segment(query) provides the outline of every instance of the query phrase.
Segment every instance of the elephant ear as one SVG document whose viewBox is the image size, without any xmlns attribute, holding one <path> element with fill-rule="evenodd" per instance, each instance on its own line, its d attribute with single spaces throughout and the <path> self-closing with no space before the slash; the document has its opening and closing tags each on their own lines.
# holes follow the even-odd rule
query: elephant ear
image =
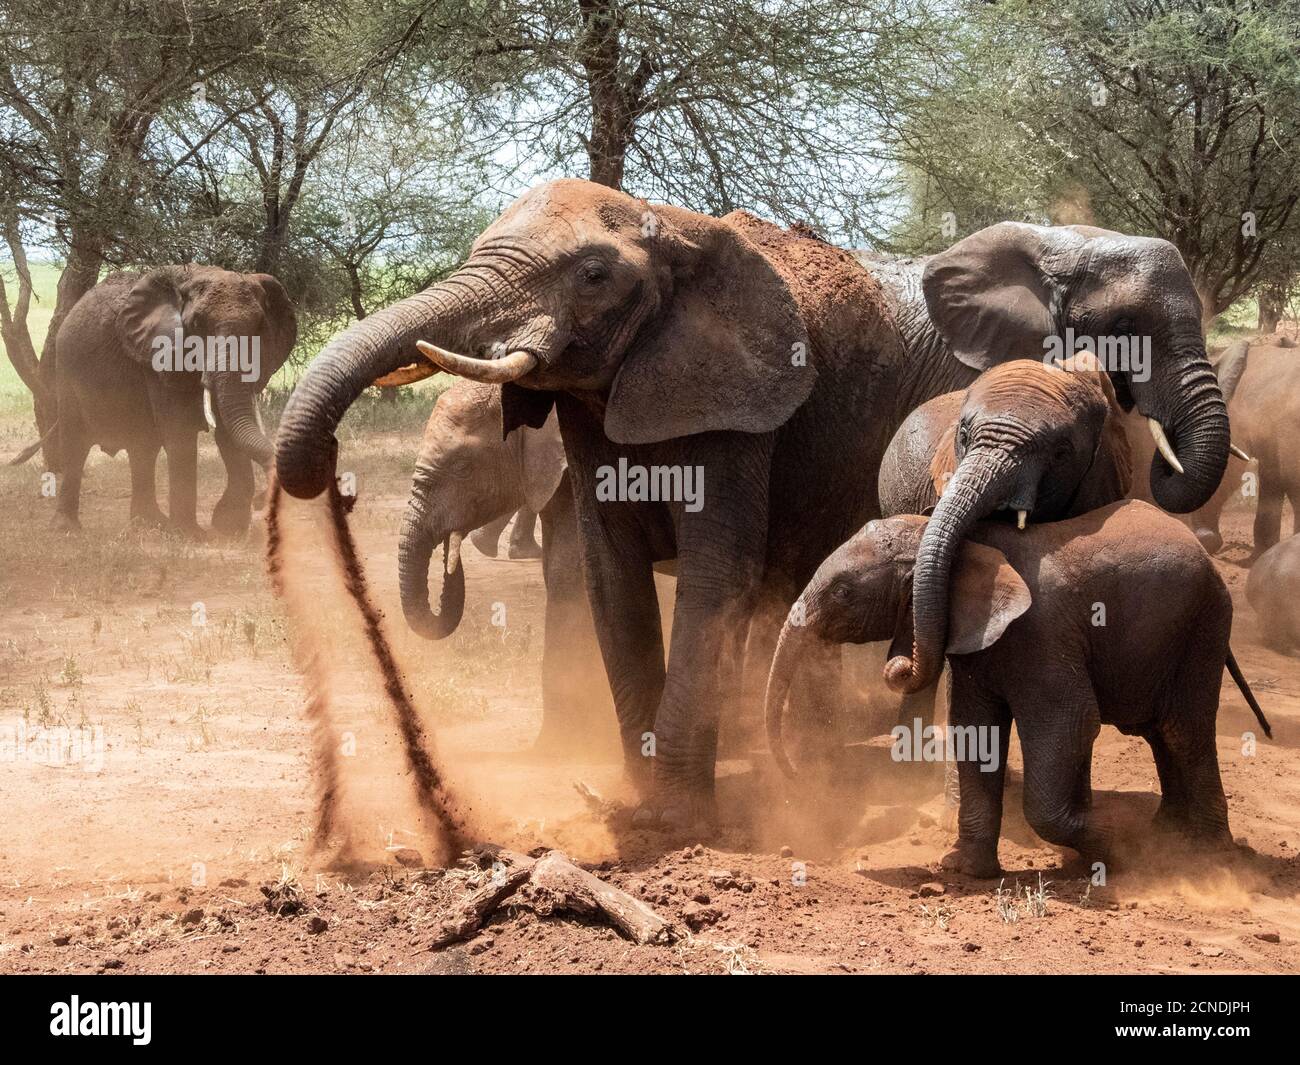
<svg viewBox="0 0 1300 1065">
<path fill-rule="evenodd" d="M 1069 514 L 1073 516 L 1083 514 L 1126 498 L 1132 489 L 1132 452 L 1128 434 L 1125 428 L 1125 415 L 1109 375 L 1092 353 L 1081 352 L 1063 361 L 1061 369 L 1072 374 L 1072 379 L 1087 383 L 1105 402 L 1104 419 L 1098 434 L 1098 441 L 1090 467 L 1076 490 Z"/>
<path fill-rule="evenodd" d="M 605 434 L 616 443 L 639 444 L 719 430 L 762 434 L 780 427 L 810 395 L 816 379 L 807 332 L 791 289 L 756 245 L 730 223 L 680 210 L 655 207 L 660 224 L 656 240 L 664 242 L 672 275 L 671 290 L 657 315 L 653 313 L 632 344 L 613 383 L 604 418 Z"/>
<path fill-rule="evenodd" d="M 1249 342 L 1241 340 L 1233 343 L 1224 351 L 1215 365 L 1215 371 L 1225 403 L 1230 403 L 1246 369 L 1249 349 Z"/>
<path fill-rule="evenodd" d="M 127 353 L 133 360 L 147 366 L 152 364 L 156 341 L 164 337 L 170 344 L 179 328 L 183 330 L 183 296 L 172 275 L 165 270 L 156 270 L 145 274 L 130 288 L 118 310 L 118 323 Z"/>
<path fill-rule="evenodd" d="M 297 339 L 297 318 L 295 308 L 282 284 L 273 275 L 262 273 L 248 275 L 249 281 L 256 285 L 266 326 L 263 336 L 264 349 L 269 340 L 273 349 L 270 353 L 269 366 L 264 367 L 261 376 L 264 384 L 287 360 Z"/>
<path fill-rule="evenodd" d="M 509 438 L 518 450 L 520 476 L 526 504 L 532 510 L 539 513 L 546 507 L 557 488 L 567 467 L 567 462 L 556 414 L 552 411 L 541 428 L 522 431 Z"/>
<path fill-rule="evenodd" d="M 952 578 L 947 654 L 965 654 L 986 649 L 999 639 L 1010 623 L 1027 611 L 1032 601 L 1028 588 L 1000 550 L 967 540 L 962 544 Z"/>
<path fill-rule="evenodd" d="M 1010 358 L 1043 358 L 1044 338 L 1057 332 L 1054 310 L 1055 288 L 1045 262 L 1047 243 L 1043 228 L 1021 223 L 1003 222 L 978 231 L 931 258 L 923 271 L 922 288 L 930 319 L 961 362 L 981 372 Z"/>
</svg>

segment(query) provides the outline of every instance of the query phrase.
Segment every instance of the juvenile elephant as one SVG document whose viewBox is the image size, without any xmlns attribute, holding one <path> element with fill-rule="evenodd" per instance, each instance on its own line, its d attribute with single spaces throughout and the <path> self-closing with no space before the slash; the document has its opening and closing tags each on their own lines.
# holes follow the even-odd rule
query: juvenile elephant
<svg viewBox="0 0 1300 1065">
<path fill-rule="evenodd" d="M 166 524 L 155 496 L 155 465 L 160 448 L 167 452 L 170 527 L 197 536 L 197 433 L 204 430 L 207 411 L 227 474 L 227 485 L 212 514 L 213 530 L 230 535 L 241 535 L 248 527 L 254 488 L 252 461 L 267 467 L 273 451 L 256 409 L 256 396 L 288 357 L 297 337 L 296 313 L 281 284 L 269 274 L 241 274 L 210 266 L 171 266 L 150 271 L 111 273 L 77 302 L 58 330 L 53 367 L 42 367 L 42 373 L 52 375 L 57 403 L 55 437 L 47 451 L 63 480 L 58 489 L 57 520 L 67 528 L 79 527 L 79 497 L 85 460 L 94 444 L 111 455 L 125 448 L 131 468 L 131 519 L 149 525 Z"/>
<path fill-rule="evenodd" d="M 543 719 L 538 746 L 562 746 L 566 751 L 601 748 L 600 737 L 611 731 L 612 705 L 601 677 L 597 647 L 581 571 L 581 559 L 573 501 L 562 442 L 554 415 L 538 429 L 526 427 L 502 440 L 500 388 L 459 379 L 438 397 L 426 427 L 399 539 L 399 584 L 403 611 L 411 629 L 436 641 L 453 634 L 464 615 L 465 583 L 459 543 L 466 533 L 524 508 L 541 516 L 543 535 L 542 556 L 546 601 L 543 659 Z M 440 543 L 444 549 L 438 614 L 431 611 L 428 581 L 432 551 Z"/>
<path fill-rule="evenodd" d="M 1089 356 L 1077 356 L 1056 367 L 1025 358 L 998 365 L 979 376 L 968 389 L 934 398 L 913 411 L 896 433 L 882 461 L 880 473 L 881 515 L 929 514 L 953 479 L 978 479 L 983 486 L 962 518 L 969 524 L 1000 511 L 1016 515 L 1018 523 L 1053 521 L 1080 514 L 1126 497 L 1132 477 L 1130 446 L 1111 380 Z M 960 537 L 960 524 L 949 531 Z"/>
<path fill-rule="evenodd" d="M 1215 367 L 1230 416 L 1233 443 L 1238 453 L 1231 458 L 1220 485 L 1206 504 L 1187 515 L 1186 521 L 1210 553 L 1218 551 L 1223 542 L 1220 527 L 1222 509 L 1232 497 L 1242 491 L 1249 467 L 1242 453 L 1257 461 L 1256 510 L 1254 522 L 1252 560 L 1257 559 L 1280 540 L 1284 501 L 1290 501 L 1293 512 L 1292 533 L 1296 532 L 1295 514 L 1300 513 L 1300 417 L 1300 350 L 1268 345 L 1251 346 L 1245 340 L 1234 342 L 1220 356 Z M 1148 486 L 1139 478 L 1133 494 L 1138 498 L 1151 498 Z"/>
<path fill-rule="evenodd" d="M 1115 374 L 1122 401 L 1165 423 L 1186 472 L 1178 477 L 1162 465 L 1156 486 L 1163 504 L 1180 510 L 1198 506 L 1218 482 L 1227 452 L 1227 419 L 1200 335 L 1199 309 L 1190 278 L 1172 245 L 1100 232 L 1001 225 L 971 237 L 912 272 L 917 289 L 885 287 L 848 254 L 801 231 L 786 231 L 739 211 L 720 219 L 643 201 L 594 183 L 563 180 L 540 185 L 516 201 L 477 240 L 465 265 L 447 280 L 355 324 L 323 350 L 290 398 L 277 442 L 277 472 L 284 489 L 300 497 L 317 496 L 333 477 L 334 431 L 346 408 L 371 381 L 418 360 L 502 388 L 503 431 L 540 426 L 555 408 L 573 482 L 588 590 L 631 775 L 647 799 L 646 814 L 680 825 L 711 814 L 719 705 L 737 687 L 742 639 L 754 612 L 784 611 L 824 557 L 878 510 L 878 469 L 887 444 L 904 417 L 921 402 L 970 383 L 978 370 L 1012 357 L 1041 355 L 1044 337 L 1060 328 L 1135 320 L 1156 336 L 1155 374 L 1143 383 Z M 837 658 L 809 664 L 801 717 L 836 721 Z M 677 559 L 677 599 L 666 671 L 651 566 Z"/>
<path fill-rule="evenodd" d="M 1295 654 L 1300 647 L 1300 536 L 1292 536 L 1276 544 L 1263 553 L 1251 568 L 1246 587 L 1246 596 L 1257 617 L 1261 636 L 1267 646 L 1282 654 Z"/>
<path fill-rule="evenodd" d="M 1092 745 L 1102 723 L 1149 741 L 1163 791 L 1158 818 L 1215 846 L 1232 844 L 1216 755 L 1214 730 L 1225 663 L 1268 732 L 1227 646 L 1232 616 L 1231 598 L 1208 555 L 1182 522 L 1145 503 L 1128 499 L 1071 519 L 1018 530 L 1005 522 L 979 522 L 959 549 L 953 571 L 945 652 L 954 676 L 948 728 L 965 742 L 981 738 L 996 744 L 996 758 L 984 763 L 965 756 L 958 763 L 961 798 L 958 845 L 944 859 L 945 867 L 983 877 L 995 876 L 1009 730 L 1014 719 L 1024 758 L 1024 813 L 1033 829 L 1048 842 L 1074 848 L 1090 859 L 1106 857 L 1108 839 L 1090 811 Z M 779 765 L 792 772 L 783 750 L 781 719 L 786 693 L 804 655 L 816 644 L 891 640 L 902 654 L 912 641 L 912 573 L 920 558 L 928 519 L 911 515 L 872 521 L 824 562 L 792 608 L 779 640 L 766 695 L 769 741 Z"/>
</svg>

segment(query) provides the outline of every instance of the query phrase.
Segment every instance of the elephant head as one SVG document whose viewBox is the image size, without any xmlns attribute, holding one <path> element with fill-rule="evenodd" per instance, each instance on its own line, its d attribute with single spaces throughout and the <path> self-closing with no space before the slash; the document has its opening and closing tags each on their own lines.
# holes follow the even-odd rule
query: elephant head
<svg viewBox="0 0 1300 1065">
<path fill-rule="evenodd" d="M 464 606 L 464 572 L 458 552 L 463 535 L 524 505 L 541 512 L 557 489 L 565 469 L 564 451 L 554 416 L 539 429 L 523 429 L 501 440 L 501 389 L 472 381 L 457 381 L 438 398 L 426 427 L 399 539 L 399 583 L 403 612 L 412 630 L 430 639 L 442 639 L 456 631 Z M 443 544 L 443 571 L 438 614 L 430 609 L 428 577 L 432 552 L 436 544 Z"/>
<path fill-rule="evenodd" d="M 812 641 L 836 644 L 890 641 L 890 657 L 907 654 L 913 643 L 913 576 L 929 521 L 921 516 L 905 515 L 870 522 L 824 561 L 791 608 L 780 633 L 769 675 L 766 697 L 766 723 L 770 747 L 778 764 L 787 775 L 794 774 L 781 742 L 784 699 Z M 1032 604 L 1029 589 L 1000 550 L 967 540 L 960 545 L 952 572 L 944 652 L 963 655 L 988 648 Z"/>
<path fill-rule="evenodd" d="M 930 317 L 959 360 L 980 371 L 1009 356 L 1037 359 L 1075 339 L 1063 355 L 1071 355 L 1081 341 L 1101 356 L 1125 411 L 1135 406 L 1159 436 L 1161 447 L 1151 460 L 1150 479 L 1154 500 L 1166 510 L 1182 514 L 1203 505 L 1219 484 L 1228 458 L 1229 436 L 1227 410 L 1207 356 L 1201 328 L 1201 305 L 1189 273 L 1175 246 L 1161 239 L 1130 236 L 1088 226 L 1049 227 L 1007 222 L 982 229 L 927 261 L 921 284 Z"/>
<path fill-rule="evenodd" d="M 811 393 L 816 371 L 795 365 L 790 353 L 809 341 L 790 289 L 744 232 L 743 220 L 719 219 L 645 202 L 588 181 L 559 180 L 532 189 L 507 209 L 477 240 L 466 263 L 448 278 L 353 325 L 325 348 L 296 388 L 282 418 L 276 452 L 280 483 L 293 495 L 311 497 L 323 490 L 333 475 L 334 430 L 349 405 L 366 386 L 428 356 L 447 371 L 501 388 L 503 430 L 543 426 L 559 391 L 587 397 L 615 443 L 646 443 L 718 429 L 762 433 L 779 427 Z"/>
<path fill-rule="evenodd" d="M 1016 516 L 1017 524 L 1061 520 L 1116 502 L 1128 495 L 1131 479 L 1129 445 L 1111 381 L 1091 356 L 1080 354 L 1055 367 L 1028 358 L 1001 363 L 981 375 L 967 390 L 959 415 L 940 440 L 930 468 L 938 500 L 921 542 L 914 575 L 915 646 L 887 663 L 885 675 L 891 686 L 913 692 L 933 682 L 941 667 L 949 613 L 949 578 L 962 541 L 975 522 L 1001 511 Z"/>
<path fill-rule="evenodd" d="M 118 325 L 125 350 L 134 360 L 161 373 L 164 384 L 199 378 L 219 418 L 240 450 L 264 467 L 269 465 L 274 451 L 256 410 L 256 396 L 289 356 L 298 334 L 295 309 L 278 280 L 267 274 L 243 274 L 208 266 L 161 267 L 144 274 L 131 286 L 118 309 Z"/>
</svg>

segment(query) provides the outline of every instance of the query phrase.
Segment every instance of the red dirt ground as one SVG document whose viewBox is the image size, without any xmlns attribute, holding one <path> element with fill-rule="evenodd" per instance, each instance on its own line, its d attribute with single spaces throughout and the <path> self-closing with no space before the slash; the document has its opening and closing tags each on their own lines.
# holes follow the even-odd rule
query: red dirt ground
<svg viewBox="0 0 1300 1065">
<path fill-rule="evenodd" d="M 257 533 L 244 546 L 190 545 L 126 529 L 126 461 L 95 458 L 88 479 L 81 540 L 54 536 L 33 470 L 7 475 L 18 503 L 1 519 L 5 557 L 0 590 L 0 723 L 11 740 L 26 729 L 28 749 L 4 751 L 0 779 L 6 827 L 0 847 L 0 972 L 1142 972 L 1299 972 L 1300 662 L 1263 649 L 1243 594 L 1249 513 L 1231 512 L 1221 566 L 1238 606 L 1233 645 L 1276 731 L 1246 756 L 1241 737 L 1255 723 L 1226 676 L 1219 722 L 1219 753 L 1239 855 L 1216 862 L 1153 842 L 1145 827 L 1159 794 L 1146 744 L 1104 729 L 1093 763 L 1098 804 L 1129 826 L 1132 856 L 1096 887 L 1069 857 L 1037 840 L 1019 818 L 1017 790 L 1009 789 L 1001 858 L 1009 873 L 1003 886 L 940 872 L 938 862 L 952 839 L 933 766 L 892 764 L 882 746 L 857 748 L 869 778 L 857 809 L 834 806 L 843 824 L 831 825 L 812 783 L 791 792 L 761 751 L 732 751 L 719 768 L 721 829 L 713 840 L 668 839 L 592 813 L 573 787 L 580 780 L 608 800 L 629 800 L 617 763 L 541 761 L 528 752 L 540 718 L 541 566 L 486 559 L 465 545 L 469 604 L 462 632 L 443 645 L 425 644 L 404 631 L 395 590 L 395 532 L 411 463 L 404 444 L 390 436 L 372 441 L 356 458 L 361 498 L 352 521 L 369 577 L 442 763 L 489 837 L 518 851 L 555 846 L 677 923 L 682 935 L 673 946 L 635 946 L 599 922 L 534 914 L 523 901 L 502 908 L 469 943 L 429 950 L 444 913 L 482 877 L 476 871 L 405 868 L 394 860 L 401 846 L 423 846 L 399 799 L 404 773 L 394 748 L 379 742 L 354 794 L 353 824 L 383 865 L 348 876 L 315 865 L 308 845 L 315 817 L 304 687 L 295 669 L 280 604 L 267 591 Z M 319 613 L 331 635 L 339 711 L 363 738 L 382 735 L 384 708 L 357 656 L 343 605 L 322 593 Z M 60 725 L 102 730 L 102 765 L 54 762 L 46 742 Z M 488 624 L 492 603 L 507 605 L 507 627 Z M 207 625 L 193 625 L 199 602 Z"/>
</svg>

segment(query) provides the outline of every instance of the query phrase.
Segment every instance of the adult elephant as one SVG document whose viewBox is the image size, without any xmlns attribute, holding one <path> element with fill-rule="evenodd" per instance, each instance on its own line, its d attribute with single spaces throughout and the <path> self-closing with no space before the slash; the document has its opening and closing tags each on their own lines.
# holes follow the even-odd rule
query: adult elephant
<svg viewBox="0 0 1300 1065">
<path fill-rule="evenodd" d="M 404 615 L 412 630 L 431 640 L 442 640 L 456 631 L 465 610 L 465 579 L 459 544 L 466 533 L 522 510 L 541 516 L 543 543 L 541 550 L 546 599 L 542 670 L 543 716 L 538 748 L 597 753 L 609 749 L 603 738 L 611 731 L 611 703 L 600 674 L 598 652 L 581 571 L 580 549 L 571 487 L 557 421 L 553 414 L 540 428 L 525 427 L 503 439 L 501 431 L 501 391 L 498 387 L 459 379 L 439 396 L 426 426 L 399 539 L 399 587 Z M 431 609 L 428 583 L 431 558 L 436 544 L 443 547 L 438 613 Z"/>
<path fill-rule="evenodd" d="M 545 183 L 521 197 L 479 237 L 465 265 L 449 278 L 350 327 L 324 349 L 294 392 L 281 423 L 276 470 L 286 491 L 305 498 L 322 492 L 334 474 L 336 424 L 364 387 L 425 354 L 450 372 L 502 387 L 503 431 L 540 426 L 555 407 L 573 482 L 589 597 L 616 706 L 628 769 L 666 821 L 679 824 L 711 811 L 719 702 L 735 685 L 741 640 L 751 611 L 792 602 L 824 557 L 878 511 L 877 472 L 885 447 L 907 413 L 928 398 L 969 384 L 979 369 L 1027 352 L 1072 316 L 1129 313 L 1159 332 L 1160 361 L 1152 381 L 1124 385 L 1124 395 L 1166 424 L 1186 470 L 1179 481 L 1158 479 L 1164 503 L 1186 509 L 1200 504 L 1221 475 L 1227 446 L 1227 419 L 1201 340 L 1197 300 L 1176 252 L 1168 244 L 1023 226 L 993 227 L 932 260 L 915 290 L 883 288 L 848 252 L 736 211 L 721 219 L 645 202 L 587 181 Z M 675 556 L 679 581 L 666 671 L 651 565 Z M 822 676 L 812 690 L 830 693 L 834 668 L 804 670 Z M 1124 261 L 1102 278 L 1107 246 Z"/>
<path fill-rule="evenodd" d="M 243 274 L 209 266 L 167 266 L 148 271 L 111 273 L 77 302 L 58 330 L 54 366 L 42 371 L 52 374 L 58 409 L 52 467 L 63 476 L 58 492 L 57 520 L 67 528 L 79 528 L 79 497 L 85 460 L 94 444 L 112 455 L 125 448 L 131 465 L 131 520 L 150 525 L 168 524 L 182 534 L 200 535 L 197 519 L 197 438 L 208 412 L 228 481 L 211 517 L 214 530 L 229 535 L 241 535 L 249 525 L 254 486 L 252 462 L 269 467 L 273 445 L 261 426 L 255 399 L 292 350 L 297 334 L 296 313 L 281 284 L 269 274 Z M 162 516 L 155 495 L 155 465 L 160 448 L 168 454 L 169 522 Z"/>
</svg>

